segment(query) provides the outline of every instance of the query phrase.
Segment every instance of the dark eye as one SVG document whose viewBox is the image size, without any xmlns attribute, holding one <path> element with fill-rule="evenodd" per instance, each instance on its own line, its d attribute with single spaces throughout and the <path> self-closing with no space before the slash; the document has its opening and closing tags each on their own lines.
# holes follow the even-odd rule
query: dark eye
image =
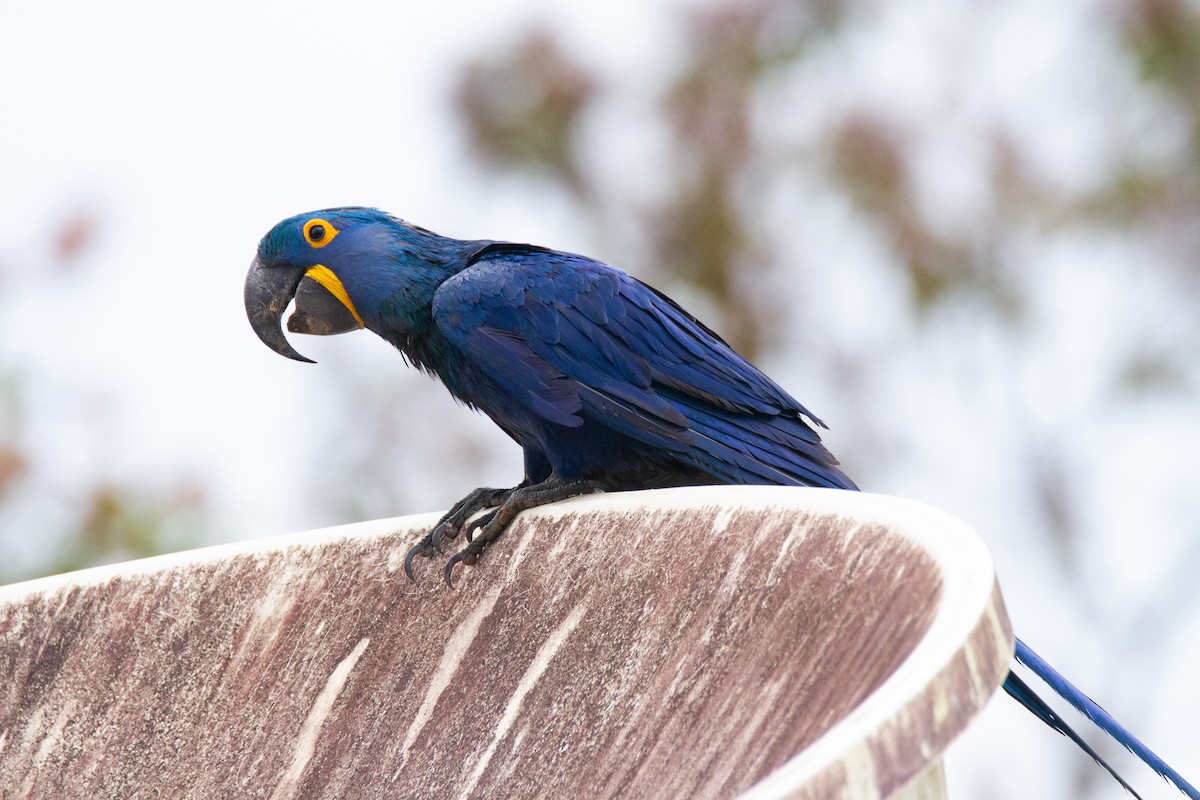
<svg viewBox="0 0 1200 800">
<path fill-rule="evenodd" d="M 327 220 L 319 218 L 307 220 L 303 227 L 303 235 L 308 244 L 315 248 L 321 248 L 329 244 L 339 233 L 338 229 Z"/>
</svg>

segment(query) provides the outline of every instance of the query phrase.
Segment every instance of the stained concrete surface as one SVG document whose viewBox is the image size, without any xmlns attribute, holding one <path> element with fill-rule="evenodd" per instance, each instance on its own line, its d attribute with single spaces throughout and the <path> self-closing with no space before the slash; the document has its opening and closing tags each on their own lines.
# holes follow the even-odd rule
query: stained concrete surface
<svg viewBox="0 0 1200 800">
<path fill-rule="evenodd" d="M 912 503 L 842 491 L 719 487 L 591 496 L 528 513 L 473 567 L 459 570 L 454 590 L 441 583 L 441 561 L 418 560 L 415 583 L 400 570 L 405 551 L 437 515 L 391 520 L 169 556 L 0 588 L 0 796 L 26 798 L 733 797 L 886 797 L 923 773 L 986 701 L 1007 670 L 1012 640 L 986 551 L 960 522 Z"/>
</svg>

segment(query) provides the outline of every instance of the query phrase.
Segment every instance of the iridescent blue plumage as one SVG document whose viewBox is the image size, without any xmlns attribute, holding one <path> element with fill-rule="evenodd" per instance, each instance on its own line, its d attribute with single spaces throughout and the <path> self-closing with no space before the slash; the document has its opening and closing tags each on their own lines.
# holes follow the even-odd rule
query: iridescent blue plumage
<svg viewBox="0 0 1200 800">
<path fill-rule="evenodd" d="M 613 267 L 582 256 L 512 243 L 450 240 L 371 209 L 342 208 L 304 214 L 281 222 L 263 240 L 246 282 L 246 309 L 256 332 L 275 351 L 301 360 L 278 328 L 283 310 L 294 297 L 301 331 L 339 333 L 363 325 L 398 347 L 409 361 L 439 378 L 457 399 L 485 413 L 524 449 L 526 479 L 514 489 L 478 489 L 454 507 L 404 561 L 410 576 L 413 556 L 438 554 L 444 541 L 479 530 L 468 546 L 445 565 L 447 582 L 456 563 L 471 563 L 522 509 L 597 489 L 615 490 L 718 483 L 810 486 L 855 489 L 813 428 L 824 424 L 708 328 L 667 297 Z M 1017 657 L 1071 703 L 1195 800 L 1196 790 L 1018 641 Z M 1091 748 L 1014 673 L 1003 684 L 1008 693 L 1111 770 Z M 471 516 L 485 508 L 496 508 L 475 521 Z"/>
<path fill-rule="evenodd" d="M 765 483 L 854 488 L 807 420 L 822 424 L 786 392 L 733 351 L 720 337 L 663 295 L 614 268 L 584 257 L 525 245 L 447 239 L 373 210 L 349 207 L 296 216 L 277 225 L 260 244 L 259 261 L 268 269 L 274 264 L 325 265 L 336 274 L 365 326 L 397 346 L 413 363 L 437 376 L 457 399 L 487 414 L 525 450 L 531 483 L 550 478 L 597 480 L 610 489 L 709 483 Z M 316 249 L 300 235 L 305 222 L 321 218 L 337 233 L 328 243 Z"/>
<path fill-rule="evenodd" d="M 813 416 L 712 332 L 665 297 L 614 268 L 580 256 L 521 246 L 493 244 L 472 255 L 468 266 L 445 281 L 433 297 L 433 317 L 455 363 L 435 366 L 453 393 L 489 414 L 527 449 L 544 455 L 552 471 L 563 478 L 592 477 L 621 486 L 670 485 L 681 483 L 766 483 L 854 488 L 804 418 Z M 529 475 L 534 482 L 548 476 Z"/>
</svg>

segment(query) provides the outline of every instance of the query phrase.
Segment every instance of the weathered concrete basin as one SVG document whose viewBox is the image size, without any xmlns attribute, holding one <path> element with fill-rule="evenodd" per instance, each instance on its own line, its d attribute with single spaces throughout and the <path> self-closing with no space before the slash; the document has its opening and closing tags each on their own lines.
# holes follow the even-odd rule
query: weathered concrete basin
<svg viewBox="0 0 1200 800">
<path fill-rule="evenodd" d="M 1013 643 L 987 552 L 974 533 L 943 513 L 908 502 L 857 493 L 800 489 L 719 487 L 591 496 L 526 514 L 477 566 L 459 572 L 453 591 L 440 582 L 441 562 L 420 561 L 415 584 L 399 571 L 405 551 L 436 515 L 380 521 L 139 561 L 0 588 L 0 796 L 37 798 L 724 797 L 882 797 L 938 790 L 941 751 L 988 699 L 1007 671 Z"/>
</svg>

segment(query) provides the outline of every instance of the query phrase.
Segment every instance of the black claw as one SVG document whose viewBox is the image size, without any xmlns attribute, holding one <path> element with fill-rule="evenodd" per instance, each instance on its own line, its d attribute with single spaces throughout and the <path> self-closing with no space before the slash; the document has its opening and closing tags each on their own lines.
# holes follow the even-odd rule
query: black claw
<svg viewBox="0 0 1200 800">
<path fill-rule="evenodd" d="M 488 512 L 466 525 L 464 529 L 466 542 L 472 543 L 475 537 L 477 531 L 485 529 L 498 514 L 500 509 L 496 509 Z"/>
<path fill-rule="evenodd" d="M 481 536 L 449 559 L 444 569 L 444 578 L 447 585 L 453 588 L 452 575 L 454 567 L 460 563 L 465 566 L 473 566 L 477 563 L 479 556 L 486 545 L 492 541 L 499 534 L 493 534 L 489 537 Z"/>
<path fill-rule="evenodd" d="M 435 551 L 439 553 L 443 552 L 442 548 L 447 539 L 454 539 L 458 534 L 458 530 L 457 526 L 452 526 L 447 519 L 442 519 L 427 536 L 430 545 Z"/>
<path fill-rule="evenodd" d="M 429 557 L 441 552 L 432 544 L 430 535 L 427 535 L 407 552 L 404 561 L 404 572 L 410 580 L 415 580 L 412 568 L 412 562 L 416 556 Z"/>
<path fill-rule="evenodd" d="M 451 557 L 447 562 L 444 569 L 444 580 L 448 587 L 453 588 L 452 574 L 455 566 L 459 563 L 464 561 L 464 554 L 467 550 L 464 550 Z"/>
</svg>

